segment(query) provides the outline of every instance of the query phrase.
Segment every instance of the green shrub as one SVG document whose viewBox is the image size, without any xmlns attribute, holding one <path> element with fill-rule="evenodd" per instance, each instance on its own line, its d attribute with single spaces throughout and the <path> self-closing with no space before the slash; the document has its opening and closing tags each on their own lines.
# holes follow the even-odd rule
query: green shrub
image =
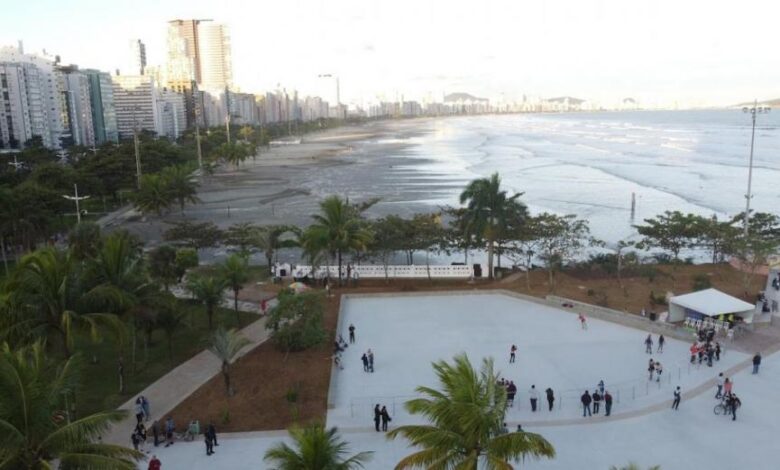
<svg viewBox="0 0 780 470">
<path fill-rule="evenodd" d="M 320 344 L 327 336 L 322 324 L 324 308 L 324 295 L 320 292 L 310 291 L 297 294 L 288 290 L 283 290 L 278 297 L 278 304 L 270 311 L 266 328 L 271 330 L 271 338 L 277 348 L 286 352 L 299 351 L 307 349 Z"/>
</svg>

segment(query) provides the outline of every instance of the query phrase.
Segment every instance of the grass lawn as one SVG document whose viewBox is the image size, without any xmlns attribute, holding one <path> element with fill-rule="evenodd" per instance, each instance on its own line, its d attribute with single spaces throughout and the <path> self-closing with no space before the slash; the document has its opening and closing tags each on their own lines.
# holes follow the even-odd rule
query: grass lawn
<svg viewBox="0 0 780 470">
<path fill-rule="evenodd" d="M 107 336 L 99 344 L 93 344 L 86 335 L 77 342 L 77 350 L 81 351 L 86 363 L 82 378 L 82 386 L 76 397 L 76 413 L 82 416 L 96 411 L 113 409 L 135 396 L 146 387 L 181 363 L 207 348 L 209 333 L 205 308 L 192 301 L 180 300 L 181 308 L 191 312 L 187 317 L 187 322 L 172 338 L 173 357 L 169 356 L 167 338 L 162 330 L 154 330 L 148 348 L 144 347 L 145 335 L 141 334 L 137 339 L 136 360 L 135 367 L 132 362 L 132 337 L 128 334 L 127 343 L 119 348 L 115 338 Z M 227 329 L 236 327 L 236 315 L 233 310 L 219 309 L 215 314 L 215 325 L 223 324 Z M 118 359 L 123 356 L 125 373 L 125 393 L 119 394 Z M 240 311 L 241 325 L 243 327 L 258 319 L 257 315 Z M 97 363 L 92 362 L 93 356 L 97 358 Z"/>
</svg>

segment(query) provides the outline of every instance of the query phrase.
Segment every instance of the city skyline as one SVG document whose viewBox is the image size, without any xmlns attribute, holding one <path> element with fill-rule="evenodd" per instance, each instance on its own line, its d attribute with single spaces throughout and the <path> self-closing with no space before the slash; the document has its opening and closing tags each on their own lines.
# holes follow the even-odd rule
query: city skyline
<svg viewBox="0 0 780 470">
<path fill-rule="evenodd" d="M 147 0 L 106 4 L 84 0 L 66 6 L 49 0 L 29 4 L 14 5 L 0 35 L 0 43 L 8 45 L 24 39 L 27 51 L 47 50 L 62 56 L 64 62 L 111 71 L 127 63 L 127 42 L 135 37 L 146 43 L 148 65 L 165 64 L 167 21 L 180 18 L 208 18 L 230 27 L 235 84 L 243 90 L 253 92 L 272 89 L 278 84 L 335 101 L 333 84 L 317 75 L 328 74 L 341 77 L 342 101 L 349 104 L 380 99 L 440 99 L 444 93 L 462 91 L 496 100 L 515 101 L 526 95 L 547 97 L 569 95 L 610 105 L 628 96 L 647 106 L 688 106 L 727 105 L 752 99 L 770 99 L 780 97 L 780 64 L 770 58 L 771 27 L 744 28 L 758 18 L 772 17 L 780 8 L 767 1 L 747 1 L 734 10 L 721 3 L 709 3 L 705 12 L 694 3 L 680 4 L 664 1 L 632 6 L 613 0 L 586 3 L 555 0 L 538 6 L 499 1 L 476 4 L 465 2 L 321 2 L 302 0 L 293 4 L 267 4 L 247 5 L 229 1 L 217 8 L 209 1 L 151 3 Z"/>
</svg>

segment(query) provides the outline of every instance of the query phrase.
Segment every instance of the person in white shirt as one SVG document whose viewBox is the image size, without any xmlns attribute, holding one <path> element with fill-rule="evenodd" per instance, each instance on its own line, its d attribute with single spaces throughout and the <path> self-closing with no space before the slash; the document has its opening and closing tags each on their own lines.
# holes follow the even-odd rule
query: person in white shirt
<svg viewBox="0 0 780 470">
<path fill-rule="evenodd" d="M 717 386 L 717 391 L 715 397 L 717 399 L 721 398 L 724 384 L 724 375 L 722 372 L 718 375 L 716 384 Z"/>
<path fill-rule="evenodd" d="M 530 390 L 529 391 L 529 395 L 532 411 L 533 412 L 535 412 L 537 408 L 537 404 L 539 395 L 537 390 L 535 389 L 535 385 L 532 385 Z"/>
</svg>

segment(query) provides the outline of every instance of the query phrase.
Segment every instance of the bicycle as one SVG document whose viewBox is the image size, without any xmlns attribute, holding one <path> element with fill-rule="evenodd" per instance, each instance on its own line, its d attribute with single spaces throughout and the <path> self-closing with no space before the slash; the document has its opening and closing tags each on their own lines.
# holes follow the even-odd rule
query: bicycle
<svg viewBox="0 0 780 470">
<path fill-rule="evenodd" d="M 730 407 L 727 403 L 727 401 L 724 397 L 721 402 L 714 407 L 713 411 L 715 415 L 726 415 L 730 413 Z M 742 404 L 738 403 L 737 402 L 736 406 L 738 410 Z"/>
</svg>

